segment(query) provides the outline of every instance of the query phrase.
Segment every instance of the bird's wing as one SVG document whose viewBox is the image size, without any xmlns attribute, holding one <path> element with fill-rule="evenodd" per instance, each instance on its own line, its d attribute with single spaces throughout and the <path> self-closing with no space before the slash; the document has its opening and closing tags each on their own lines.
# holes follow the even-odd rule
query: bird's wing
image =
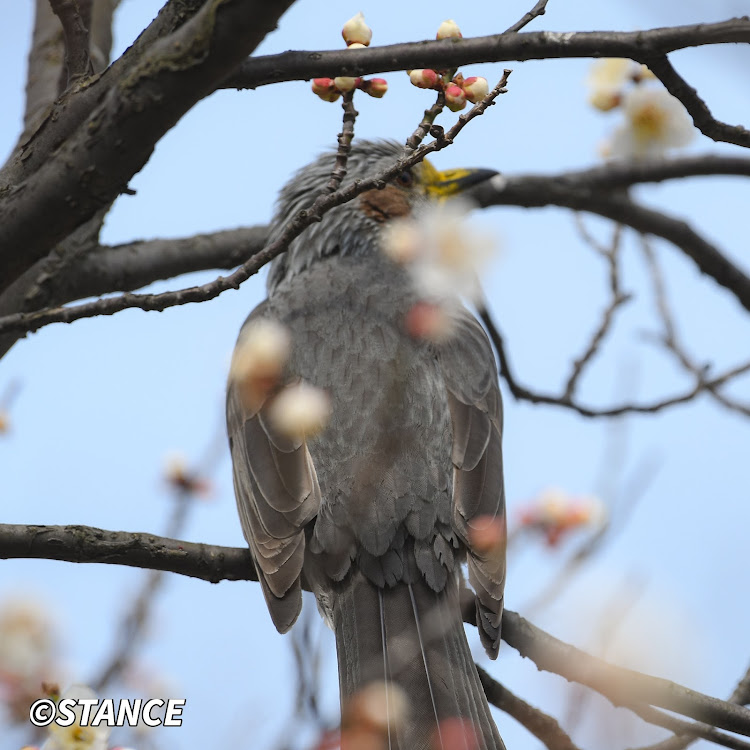
<svg viewBox="0 0 750 750">
<path fill-rule="evenodd" d="M 296 620 L 301 608 L 301 574 L 305 552 L 305 526 L 317 513 L 320 503 L 320 490 L 312 459 L 304 441 L 290 439 L 276 431 L 267 416 L 265 405 L 254 411 L 243 404 L 236 386 L 230 381 L 227 393 L 226 413 L 236 499 L 243 532 L 253 555 L 262 589 L 273 621 L 279 632 L 286 632 Z M 265 317 L 265 302 L 253 311 L 245 323 Z"/>
<path fill-rule="evenodd" d="M 488 338 L 477 320 L 463 307 L 453 314 L 455 330 L 449 340 L 439 347 L 439 358 L 447 390 L 453 433 L 454 486 L 453 491 L 453 526 L 468 550 L 469 579 L 476 592 L 477 622 L 482 644 L 493 659 L 498 651 L 503 604 L 506 529 L 501 439 L 502 435 L 502 406 L 494 358 Z M 485 532 L 480 540 L 477 530 Z"/>
</svg>

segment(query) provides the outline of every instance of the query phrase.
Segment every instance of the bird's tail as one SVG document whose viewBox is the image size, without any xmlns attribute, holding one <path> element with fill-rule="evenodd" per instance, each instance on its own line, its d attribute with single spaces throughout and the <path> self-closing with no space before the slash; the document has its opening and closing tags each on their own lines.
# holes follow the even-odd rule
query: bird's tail
<svg viewBox="0 0 750 750">
<path fill-rule="evenodd" d="M 357 571 L 336 595 L 333 616 L 336 639 L 342 707 L 342 750 L 357 750 L 359 733 L 346 727 L 357 718 L 350 707 L 360 705 L 359 712 L 372 713 L 361 705 L 362 695 L 375 685 L 385 699 L 374 702 L 382 707 L 382 747 L 392 750 L 505 750 L 490 712 L 467 641 L 460 612 L 457 581 L 451 577 L 442 593 L 436 593 L 421 579 L 413 583 L 400 583 L 391 588 L 377 588 Z"/>
</svg>

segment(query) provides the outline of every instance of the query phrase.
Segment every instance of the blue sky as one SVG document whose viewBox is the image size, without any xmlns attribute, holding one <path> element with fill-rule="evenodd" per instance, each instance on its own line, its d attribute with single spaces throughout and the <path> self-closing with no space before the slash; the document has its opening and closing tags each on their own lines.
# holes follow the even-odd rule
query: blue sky
<svg viewBox="0 0 750 750">
<path fill-rule="evenodd" d="M 728 695 L 750 660 L 745 549 L 750 518 L 749 421 L 705 398 L 659 415 L 629 417 L 618 424 L 588 420 L 563 410 L 517 403 L 504 391 L 506 487 L 511 515 L 541 490 L 554 485 L 576 494 L 602 492 L 627 507 L 632 487 L 655 471 L 623 529 L 551 606 L 534 615 L 537 624 L 579 645 L 594 647 L 602 618 L 622 618 L 618 608 L 634 592 L 609 656 L 630 652 L 632 665 L 722 697 Z M 264 297 L 263 275 L 209 303 L 147 313 L 133 309 L 111 317 L 48 327 L 22 341 L 0 362 L 0 392 L 14 380 L 23 386 L 11 412 L 12 432 L 0 438 L 0 518 L 9 523 L 83 524 L 121 530 L 163 532 L 171 503 L 161 475 L 165 453 L 178 450 L 194 461 L 202 457 L 222 426 L 224 381 L 234 340 L 245 315 Z M 268 221 L 276 194 L 293 170 L 336 142 L 341 108 L 319 101 L 301 81 L 245 92 L 221 91 L 199 104 L 159 143 L 149 164 L 130 182 L 137 195 L 120 197 L 106 221 L 102 240 L 113 244 L 139 238 L 183 236 Z M 211 584 L 175 577 L 168 578 L 137 661 L 172 684 L 174 697 L 187 697 L 183 729 L 163 730 L 159 746 L 185 750 L 222 744 L 240 748 L 269 746 L 283 729 L 293 702 L 291 649 L 270 623 L 257 584 Z M 606 267 L 580 240 L 567 211 L 494 208 L 477 217 L 497 235 L 500 256 L 484 280 L 486 294 L 506 338 L 519 379 L 542 390 L 557 390 L 606 304 Z M 515 64 L 507 95 L 433 162 L 439 167 L 484 166 L 510 173 L 554 173 L 597 164 L 597 144 L 610 132 L 617 117 L 589 109 L 584 82 L 590 62 L 571 60 Z M 130 569 L 23 560 L 0 563 L 0 599 L 21 591 L 45 601 L 59 620 L 64 658 L 71 680 L 86 682 L 112 650 L 115 624 L 144 575 Z M 391 2 L 302 2 L 294 5 L 258 52 L 341 47 L 340 25 L 362 9 L 379 45 L 431 37 L 442 20 L 455 17 L 466 37 L 503 30 L 528 10 L 532 2 L 478 2 L 463 8 L 441 0 L 415 6 Z M 623 284 L 637 296 L 616 326 L 612 343 L 581 384 L 584 400 L 593 403 L 668 395 L 690 383 L 642 334 L 656 327 L 652 297 L 636 240 L 626 236 Z M 750 325 L 740 306 L 672 247 L 656 241 L 682 336 L 697 358 L 724 367 L 750 358 Z M 748 185 L 739 178 L 698 179 L 637 189 L 638 199 L 689 220 L 746 270 Z M 729 3 L 551 3 L 547 13 L 531 29 L 631 29 L 726 19 L 736 9 Z M 711 47 L 674 54 L 675 65 L 727 123 L 750 123 L 750 102 L 741 73 L 750 62 L 748 50 Z M 1 153 L 8 154 L 19 131 L 32 2 L 7 7 L 0 36 Z M 431 100 L 430 94 L 410 86 L 405 73 L 389 73 L 389 92 L 382 101 L 359 97 L 356 136 L 406 138 Z M 215 544 L 242 545 L 226 451 L 215 468 L 213 500 L 195 505 L 184 538 Z M 568 685 L 505 648 L 491 670 L 522 697 L 564 717 Z M 565 556 L 531 541 L 511 556 L 506 604 L 522 613 Z M 623 726 L 625 712 L 589 714 L 575 736 L 589 749 L 608 747 L 616 727 L 618 747 L 649 739 Z M 123 0 L 115 28 L 115 52 L 120 54 L 159 10 L 159 0 Z M 324 705 L 334 715 L 337 701 L 333 640 L 325 632 Z M 501 715 L 498 723 L 510 749 L 531 740 L 511 719 Z M 740 153 L 697 136 L 689 153 Z M 499 79 L 503 65 L 475 65 L 463 73 Z M 209 280 L 209 273 L 152 286 L 164 290 Z M 0 750 L 15 750 L 21 737 L 3 735 Z M 586 217 L 591 230 L 605 237 L 607 223 Z M 750 378 L 731 390 L 750 401 Z"/>
</svg>

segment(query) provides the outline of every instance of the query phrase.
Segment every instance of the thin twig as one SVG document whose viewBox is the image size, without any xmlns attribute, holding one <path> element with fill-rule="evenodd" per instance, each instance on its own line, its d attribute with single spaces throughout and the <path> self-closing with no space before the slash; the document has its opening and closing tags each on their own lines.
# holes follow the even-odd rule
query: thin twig
<svg viewBox="0 0 750 750">
<path fill-rule="evenodd" d="M 683 368 L 695 378 L 696 383 L 700 384 L 714 399 L 727 408 L 738 412 L 746 416 L 750 416 L 750 404 L 744 404 L 728 397 L 721 392 L 718 387 L 707 383 L 707 375 L 709 371 L 709 365 L 699 365 L 689 356 L 679 339 L 676 326 L 668 300 L 664 278 L 659 262 L 648 238 L 642 235 L 640 244 L 652 282 L 653 290 L 657 308 L 664 332 L 659 341 L 676 358 Z"/>
<path fill-rule="evenodd" d="M 355 109 L 353 103 L 354 90 L 343 94 L 342 106 L 343 112 L 343 119 L 342 130 L 338 137 L 338 147 L 334 167 L 331 173 L 330 179 L 325 189 L 325 193 L 331 194 L 337 191 L 347 173 L 347 162 L 351 149 L 351 145 L 354 135 L 354 126 L 358 113 Z"/>
<path fill-rule="evenodd" d="M 545 14 L 546 10 L 546 6 L 549 0 L 538 0 L 534 7 L 515 23 L 508 28 L 504 33 L 514 33 L 521 30 L 537 17 Z"/>
<path fill-rule="evenodd" d="M 470 111 L 460 116 L 454 126 L 442 136 L 407 153 L 390 167 L 369 178 L 355 181 L 333 193 L 320 195 L 310 207 L 291 218 L 278 239 L 250 258 L 227 277 L 220 277 L 207 284 L 159 294 L 126 294 L 69 307 L 57 307 L 31 313 L 17 313 L 0 318 L 0 333 L 37 330 L 41 327 L 56 322 L 70 323 L 76 320 L 102 315 L 111 315 L 129 308 L 137 308 L 147 311 L 162 311 L 168 307 L 213 299 L 228 289 L 236 289 L 271 260 L 286 250 L 290 242 L 312 223 L 319 221 L 327 211 L 350 200 L 365 191 L 383 186 L 403 171 L 422 161 L 428 154 L 436 152 L 450 145 L 468 122 L 484 113 L 498 95 L 506 91 L 504 87 L 511 72 L 506 70 L 500 82 L 485 98 L 473 106 Z"/>
<path fill-rule="evenodd" d="M 414 150 L 420 145 L 432 127 L 436 118 L 442 111 L 445 105 L 445 96 L 442 89 L 437 92 L 436 100 L 430 108 L 424 111 L 424 115 L 422 120 L 417 128 L 414 132 L 407 140 L 405 145 L 409 149 Z"/>
<path fill-rule="evenodd" d="M 631 299 L 631 295 L 622 293 L 619 278 L 619 253 L 622 234 L 622 225 L 615 224 L 610 247 L 600 247 L 588 233 L 578 213 L 576 213 L 577 224 L 582 234 L 592 247 L 606 259 L 609 271 L 610 301 L 602 314 L 600 324 L 594 332 L 584 352 L 573 361 L 570 375 L 564 389 L 564 398 L 571 399 L 587 364 L 594 358 L 611 327 L 615 314 L 620 307 Z"/>
</svg>

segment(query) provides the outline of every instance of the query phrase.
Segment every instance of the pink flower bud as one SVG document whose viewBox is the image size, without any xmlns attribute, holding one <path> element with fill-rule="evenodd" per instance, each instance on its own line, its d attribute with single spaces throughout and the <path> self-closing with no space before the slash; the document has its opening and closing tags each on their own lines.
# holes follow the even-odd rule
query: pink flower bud
<svg viewBox="0 0 750 750">
<path fill-rule="evenodd" d="M 361 11 L 345 23 L 342 30 L 342 36 L 347 44 L 358 43 L 369 46 L 372 36 L 372 32 L 365 22 L 363 13 Z"/>
<path fill-rule="evenodd" d="M 339 97 L 340 93 L 336 88 L 333 79 L 329 78 L 315 78 L 312 83 L 312 91 L 318 96 L 325 101 L 332 102 L 336 101 Z"/>
<path fill-rule="evenodd" d="M 436 88 L 439 78 L 438 74 L 433 69 L 415 69 L 409 72 L 410 80 L 412 84 L 420 88 L 429 89 Z"/>
<path fill-rule="evenodd" d="M 451 111 L 456 112 L 465 108 L 466 104 L 466 98 L 463 90 L 458 86 L 454 84 L 449 84 L 445 89 L 445 96 L 446 104 Z"/>
<path fill-rule="evenodd" d="M 465 95 L 466 99 L 472 103 L 476 103 L 486 97 L 489 92 L 488 83 L 486 79 L 482 77 L 469 77 L 463 81 L 462 89 Z"/>
<path fill-rule="evenodd" d="M 335 87 L 339 92 L 345 93 L 354 89 L 357 87 L 358 81 L 360 79 L 353 77 L 336 77 L 333 81 Z"/>
<path fill-rule="evenodd" d="M 435 38 L 439 40 L 447 38 L 463 38 L 459 26 L 452 20 L 445 20 L 440 26 Z"/>
<path fill-rule="evenodd" d="M 360 88 L 369 95 L 375 98 L 382 98 L 387 91 L 388 87 L 387 81 L 382 78 L 374 78 L 369 80 L 364 81 L 360 84 Z"/>
</svg>

